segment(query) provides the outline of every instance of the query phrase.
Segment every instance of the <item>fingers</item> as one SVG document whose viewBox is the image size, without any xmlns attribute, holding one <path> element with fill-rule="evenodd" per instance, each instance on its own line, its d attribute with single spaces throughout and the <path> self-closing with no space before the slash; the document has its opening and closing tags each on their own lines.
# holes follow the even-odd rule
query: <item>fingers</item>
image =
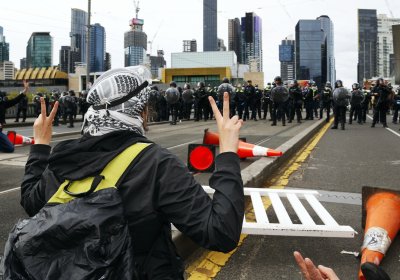
<svg viewBox="0 0 400 280">
<path fill-rule="evenodd" d="M 51 111 L 49 117 L 51 123 L 54 119 L 58 109 L 59 103 L 60 102 L 56 101 L 52 110 Z"/>
<path fill-rule="evenodd" d="M 41 115 L 43 120 L 45 120 L 45 119 L 47 115 L 45 102 L 43 97 L 40 97 L 41 107 Z"/>
<path fill-rule="evenodd" d="M 320 265 L 319 264 L 318 268 L 322 275 L 329 279 L 330 280 L 339 280 L 339 279 L 333 270 L 333 269 Z"/>
<path fill-rule="evenodd" d="M 294 253 L 294 257 L 301 271 L 306 280 L 310 280 L 309 276 L 305 262 L 305 261 L 302 256 L 299 252 L 295 251 Z"/>
<path fill-rule="evenodd" d="M 311 280 L 323 280 L 323 278 L 320 272 L 309 258 L 307 258 L 306 257 L 305 262 L 309 276 Z"/>
<path fill-rule="evenodd" d="M 229 119 L 230 115 L 229 100 L 229 94 L 226 92 L 224 92 L 223 105 L 223 117 L 224 121 L 230 120 Z"/>
<path fill-rule="evenodd" d="M 208 96 L 208 99 L 210 103 L 215 117 L 217 121 L 218 122 L 222 117 L 220 111 L 219 111 L 215 101 L 213 97 L 212 99 L 211 95 L 209 98 Z"/>
</svg>

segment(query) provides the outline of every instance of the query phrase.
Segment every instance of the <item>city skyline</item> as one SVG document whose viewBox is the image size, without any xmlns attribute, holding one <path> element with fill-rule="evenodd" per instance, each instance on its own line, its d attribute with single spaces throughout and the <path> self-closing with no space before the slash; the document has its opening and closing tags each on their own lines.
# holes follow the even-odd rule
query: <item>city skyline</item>
<svg viewBox="0 0 400 280">
<path fill-rule="evenodd" d="M 229 5 L 230 1 L 218 0 L 218 37 L 228 43 L 228 19 L 235 18 L 247 12 L 255 12 L 263 21 L 263 47 L 265 80 L 268 81 L 280 73 L 279 46 L 281 40 L 289 35 L 293 35 L 297 21 L 301 19 L 316 18 L 321 15 L 326 14 L 331 18 L 335 26 L 335 53 L 337 78 L 345 81 L 348 85 L 357 80 L 357 61 L 358 57 L 357 42 L 357 9 L 377 9 L 377 14 L 387 14 L 390 18 L 390 12 L 394 12 L 394 17 L 399 17 L 400 4 L 393 0 L 388 1 L 389 7 L 382 0 L 382 5 L 377 5 L 375 1 L 368 0 L 363 2 L 362 6 L 358 3 L 346 3 L 340 0 L 343 5 L 326 1 L 303 1 L 293 0 L 264 2 L 260 0 L 254 0 L 251 5 L 244 3 Z M 58 2 L 56 7 L 53 2 L 45 0 L 39 1 L 50 9 L 52 14 L 43 14 L 43 10 L 38 5 L 24 0 L 17 4 L 9 3 L 0 5 L 4 14 L 0 17 L 0 24 L 4 29 L 4 35 L 10 44 L 10 58 L 18 67 L 20 59 L 24 57 L 27 42 L 32 32 L 50 32 L 54 39 L 53 60 L 54 64 L 58 64 L 58 52 L 62 45 L 70 45 L 70 24 L 71 8 L 87 10 L 87 2 L 75 0 Z M 162 0 L 141 2 L 139 17 L 145 20 L 144 30 L 153 42 L 153 56 L 158 49 L 164 49 L 168 67 L 170 67 L 170 54 L 182 50 L 182 41 L 188 38 L 196 39 L 199 46 L 203 46 L 203 13 L 203 0 L 196 0 L 189 4 L 182 0 L 177 0 L 166 3 Z M 123 35 L 129 28 L 128 20 L 135 17 L 135 9 L 132 1 L 122 0 L 119 5 L 111 9 L 105 0 L 92 3 L 92 22 L 100 23 L 107 31 L 107 51 L 112 55 L 112 67 L 124 67 Z M 176 16 L 170 17 L 171 10 Z M 19 9 L 23 6 L 24 10 Z"/>
</svg>

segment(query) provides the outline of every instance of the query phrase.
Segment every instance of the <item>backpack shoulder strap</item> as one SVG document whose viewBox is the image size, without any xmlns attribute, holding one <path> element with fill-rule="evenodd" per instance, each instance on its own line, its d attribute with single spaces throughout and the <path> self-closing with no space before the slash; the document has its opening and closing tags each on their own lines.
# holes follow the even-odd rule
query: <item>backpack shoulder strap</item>
<svg viewBox="0 0 400 280">
<path fill-rule="evenodd" d="M 127 148 L 108 163 L 101 173 L 102 180 L 98 182 L 96 188 L 91 192 L 96 192 L 104 189 L 113 188 L 117 188 L 117 184 L 119 180 L 137 156 L 144 150 L 152 144 L 150 143 L 137 143 Z M 96 177 L 90 177 L 77 181 L 69 182 L 69 180 L 65 180 L 59 187 L 57 191 L 50 199 L 47 203 L 52 204 L 68 203 L 77 197 L 80 197 L 84 194 L 89 192 L 94 183 Z M 76 195 L 71 195 L 73 193 Z"/>
</svg>

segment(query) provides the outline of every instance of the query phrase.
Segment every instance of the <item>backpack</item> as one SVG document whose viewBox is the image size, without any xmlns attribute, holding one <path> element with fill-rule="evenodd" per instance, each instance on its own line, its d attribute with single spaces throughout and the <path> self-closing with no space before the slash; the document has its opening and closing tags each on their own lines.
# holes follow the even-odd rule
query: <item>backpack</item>
<svg viewBox="0 0 400 280">
<path fill-rule="evenodd" d="M 72 182 L 65 180 L 43 208 L 33 217 L 19 221 L 10 234 L 6 246 L 4 260 L 4 280 L 18 279 L 23 280 L 40 279 L 45 280 L 56 279 L 63 280 L 72 279 L 76 280 L 85 279 L 139 279 L 133 260 L 133 250 L 128 225 L 125 219 L 122 199 L 118 191 L 117 185 L 125 172 L 139 154 L 152 144 L 150 143 L 136 143 L 126 149 L 109 162 L 99 175 Z"/>
</svg>

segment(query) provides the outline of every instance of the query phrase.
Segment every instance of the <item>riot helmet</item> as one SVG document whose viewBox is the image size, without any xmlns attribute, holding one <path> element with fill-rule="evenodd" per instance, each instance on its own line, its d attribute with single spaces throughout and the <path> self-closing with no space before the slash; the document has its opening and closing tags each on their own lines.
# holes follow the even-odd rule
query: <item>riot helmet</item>
<svg viewBox="0 0 400 280">
<path fill-rule="evenodd" d="M 174 81 L 173 80 L 170 84 L 170 86 L 176 88 L 177 86 L 176 82 Z"/>
<path fill-rule="evenodd" d="M 360 88 L 359 84 L 357 83 L 353 83 L 352 88 L 354 90 L 356 90 Z"/>
<path fill-rule="evenodd" d="M 226 77 L 225 76 L 222 82 L 225 83 L 229 83 L 229 79 Z"/>
<path fill-rule="evenodd" d="M 325 85 L 327 87 L 331 87 L 331 82 L 329 81 L 327 81 Z"/>
<path fill-rule="evenodd" d="M 335 88 L 338 88 L 343 87 L 343 82 L 341 80 L 337 80 L 335 83 Z"/>
<path fill-rule="evenodd" d="M 274 83 L 277 84 L 282 84 L 282 78 L 280 76 L 276 76 L 274 79 Z"/>
</svg>

